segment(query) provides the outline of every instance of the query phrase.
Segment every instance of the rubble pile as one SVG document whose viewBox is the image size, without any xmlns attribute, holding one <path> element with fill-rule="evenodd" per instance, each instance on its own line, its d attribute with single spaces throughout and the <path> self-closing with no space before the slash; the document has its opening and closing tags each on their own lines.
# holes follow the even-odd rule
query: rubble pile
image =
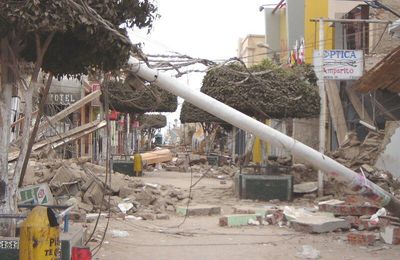
<svg viewBox="0 0 400 260">
<path fill-rule="evenodd" d="M 316 234 L 334 232 L 342 232 L 343 235 L 342 239 L 351 245 L 362 246 L 372 246 L 380 243 L 393 244 L 400 244 L 400 218 L 392 216 L 384 208 L 380 208 L 373 202 L 360 195 L 347 195 L 344 200 L 331 199 L 319 202 L 313 205 L 304 206 L 274 205 L 269 205 L 261 207 L 233 207 L 233 211 L 234 215 L 225 215 L 220 218 L 219 222 L 220 226 L 262 225 L 275 225 L 281 227 L 286 227 L 294 229 L 295 231 Z"/>
<path fill-rule="evenodd" d="M 376 161 L 382 149 L 382 141 L 385 135 L 384 131 L 378 131 L 376 132 L 370 131 L 363 142 L 360 142 L 357 138 L 356 134 L 353 132 L 349 134 L 347 139 L 340 149 L 330 154 L 331 157 L 340 163 L 364 176 L 384 189 L 396 196 L 400 197 L 400 182 L 394 179 L 391 173 L 380 170 L 374 167 Z M 328 186 L 332 186 L 332 182 L 328 181 Z M 337 191 L 336 193 L 344 192 L 342 191 Z"/>
<path fill-rule="evenodd" d="M 76 205 L 76 211 L 83 213 L 96 212 L 110 209 L 112 213 L 132 215 L 146 219 L 150 219 L 161 218 L 164 213 L 175 211 L 175 205 L 187 198 L 181 190 L 168 185 L 163 185 L 146 183 L 139 179 L 115 172 L 111 174 L 111 184 L 104 184 L 106 168 L 86 162 L 74 160 L 56 160 L 48 161 L 42 160 L 40 161 L 30 161 L 29 165 L 29 169 L 24 180 L 24 185 L 31 185 L 43 183 L 48 183 L 52 193 L 58 203 L 62 205 L 65 204 Z"/>
<path fill-rule="evenodd" d="M 374 164 L 380 151 L 381 143 L 385 135 L 383 131 L 375 132 L 370 131 L 363 142 L 360 142 L 357 137 L 356 133 L 351 132 L 346 140 L 339 149 L 331 154 L 331 155 L 335 160 L 349 168 L 356 170 L 362 166 L 366 166 L 366 170 L 372 170 Z"/>
</svg>

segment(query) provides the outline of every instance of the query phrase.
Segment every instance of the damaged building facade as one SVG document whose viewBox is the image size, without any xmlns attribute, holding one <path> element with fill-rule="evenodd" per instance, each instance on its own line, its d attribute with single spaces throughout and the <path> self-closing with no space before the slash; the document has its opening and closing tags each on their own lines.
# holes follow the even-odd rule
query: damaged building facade
<svg viewBox="0 0 400 260">
<path fill-rule="evenodd" d="M 334 151 L 341 147 L 344 141 L 352 132 L 356 133 L 358 140 L 362 142 L 367 136 L 370 131 L 380 132 L 385 136 L 389 135 L 393 126 L 390 121 L 398 121 L 399 115 L 398 104 L 400 100 L 395 87 L 398 83 L 392 71 L 398 68 L 396 58 L 396 49 L 400 42 L 398 38 L 391 36 L 388 31 L 390 23 L 400 19 L 386 10 L 374 8 L 363 1 L 318 1 L 318 4 L 313 0 L 297 1 L 288 0 L 280 2 L 275 8 L 264 8 L 266 23 L 266 44 L 271 50 L 269 54 L 272 60 L 273 50 L 279 50 L 280 62 L 284 64 L 292 64 L 293 56 L 297 57 L 296 61 L 303 58 L 306 63 L 313 63 L 314 51 L 319 48 L 319 41 L 324 41 L 324 50 L 357 50 L 362 51 L 363 74 L 354 79 L 340 80 L 325 80 L 325 86 L 327 98 L 327 115 L 325 152 Z M 313 147 L 318 149 L 318 127 L 319 119 L 315 118 L 308 122 L 301 119 L 293 119 L 293 137 Z M 380 170 L 389 171 L 396 176 L 400 174 L 395 166 L 384 166 L 383 159 L 375 158 L 370 162 Z M 318 20 L 311 20 L 320 17 L 328 19 L 324 27 L 324 38 L 320 40 Z M 377 147 L 382 153 L 378 158 L 387 158 L 388 148 L 378 142 Z M 398 1 L 380 1 L 385 5 L 389 6 L 394 10 L 398 10 Z M 394 161 L 398 158 L 398 153 L 392 154 Z M 356 20 L 367 20 L 363 23 Z M 389 78 L 383 82 L 381 78 Z M 376 77 L 374 82 L 371 77 Z M 339 57 L 338 60 L 346 60 Z M 397 140 L 394 135 L 393 141 Z"/>
</svg>

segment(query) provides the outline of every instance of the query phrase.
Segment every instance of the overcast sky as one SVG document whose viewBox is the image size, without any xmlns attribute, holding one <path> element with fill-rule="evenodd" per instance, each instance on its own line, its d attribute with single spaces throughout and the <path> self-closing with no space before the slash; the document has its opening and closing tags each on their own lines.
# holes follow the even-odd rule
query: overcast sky
<svg viewBox="0 0 400 260">
<path fill-rule="evenodd" d="M 249 34 L 264 34 L 265 29 L 263 12 L 258 11 L 261 5 L 276 3 L 278 0 L 157 0 L 158 12 L 161 16 L 154 24 L 150 34 L 146 34 L 146 31 L 135 30 L 130 36 L 133 42 L 144 42 L 143 49 L 145 53 L 154 54 L 164 54 L 172 51 L 191 56 L 195 58 L 204 58 L 212 60 L 228 59 L 237 55 L 237 50 L 239 38 L 243 38 Z M 199 89 L 201 86 L 202 75 L 198 73 L 194 73 L 180 79 L 194 89 Z M 179 112 L 168 116 L 169 123 L 172 123 L 174 118 L 179 118 Z"/>
</svg>

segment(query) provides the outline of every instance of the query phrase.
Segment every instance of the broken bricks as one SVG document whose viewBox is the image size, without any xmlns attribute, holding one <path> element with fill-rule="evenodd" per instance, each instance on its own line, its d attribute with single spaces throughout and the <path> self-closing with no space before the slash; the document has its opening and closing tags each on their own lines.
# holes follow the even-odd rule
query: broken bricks
<svg viewBox="0 0 400 260">
<path fill-rule="evenodd" d="M 370 246 L 374 245 L 376 240 L 376 236 L 375 233 L 367 232 L 351 232 L 347 234 L 347 240 L 349 244 L 359 246 Z"/>
<path fill-rule="evenodd" d="M 372 215 L 376 213 L 379 208 L 374 206 L 364 205 L 351 205 L 347 204 L 346 205 L 344 201 L 334 200 L 330 200 L 328 201 L 320 202 L 318 205 L 320 211 L 326 212 L 330 212 L 337 216 L 355 216 Z"/>
</svg>

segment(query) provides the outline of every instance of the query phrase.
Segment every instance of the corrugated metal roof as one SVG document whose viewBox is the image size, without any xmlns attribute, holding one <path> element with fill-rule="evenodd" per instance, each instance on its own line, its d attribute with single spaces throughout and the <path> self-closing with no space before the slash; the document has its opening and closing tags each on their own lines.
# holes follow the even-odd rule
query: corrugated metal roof
<svg viewBox="0 0 400 260">
<path fill-rule="evenodd" d="M 354 84 L 355 89 L 362 92 L 366 92 L 374 90 L 387 90 L 396 93 L 400 93 L 400 46 L 395 49 L 377 64 Z"/>
</svg>

